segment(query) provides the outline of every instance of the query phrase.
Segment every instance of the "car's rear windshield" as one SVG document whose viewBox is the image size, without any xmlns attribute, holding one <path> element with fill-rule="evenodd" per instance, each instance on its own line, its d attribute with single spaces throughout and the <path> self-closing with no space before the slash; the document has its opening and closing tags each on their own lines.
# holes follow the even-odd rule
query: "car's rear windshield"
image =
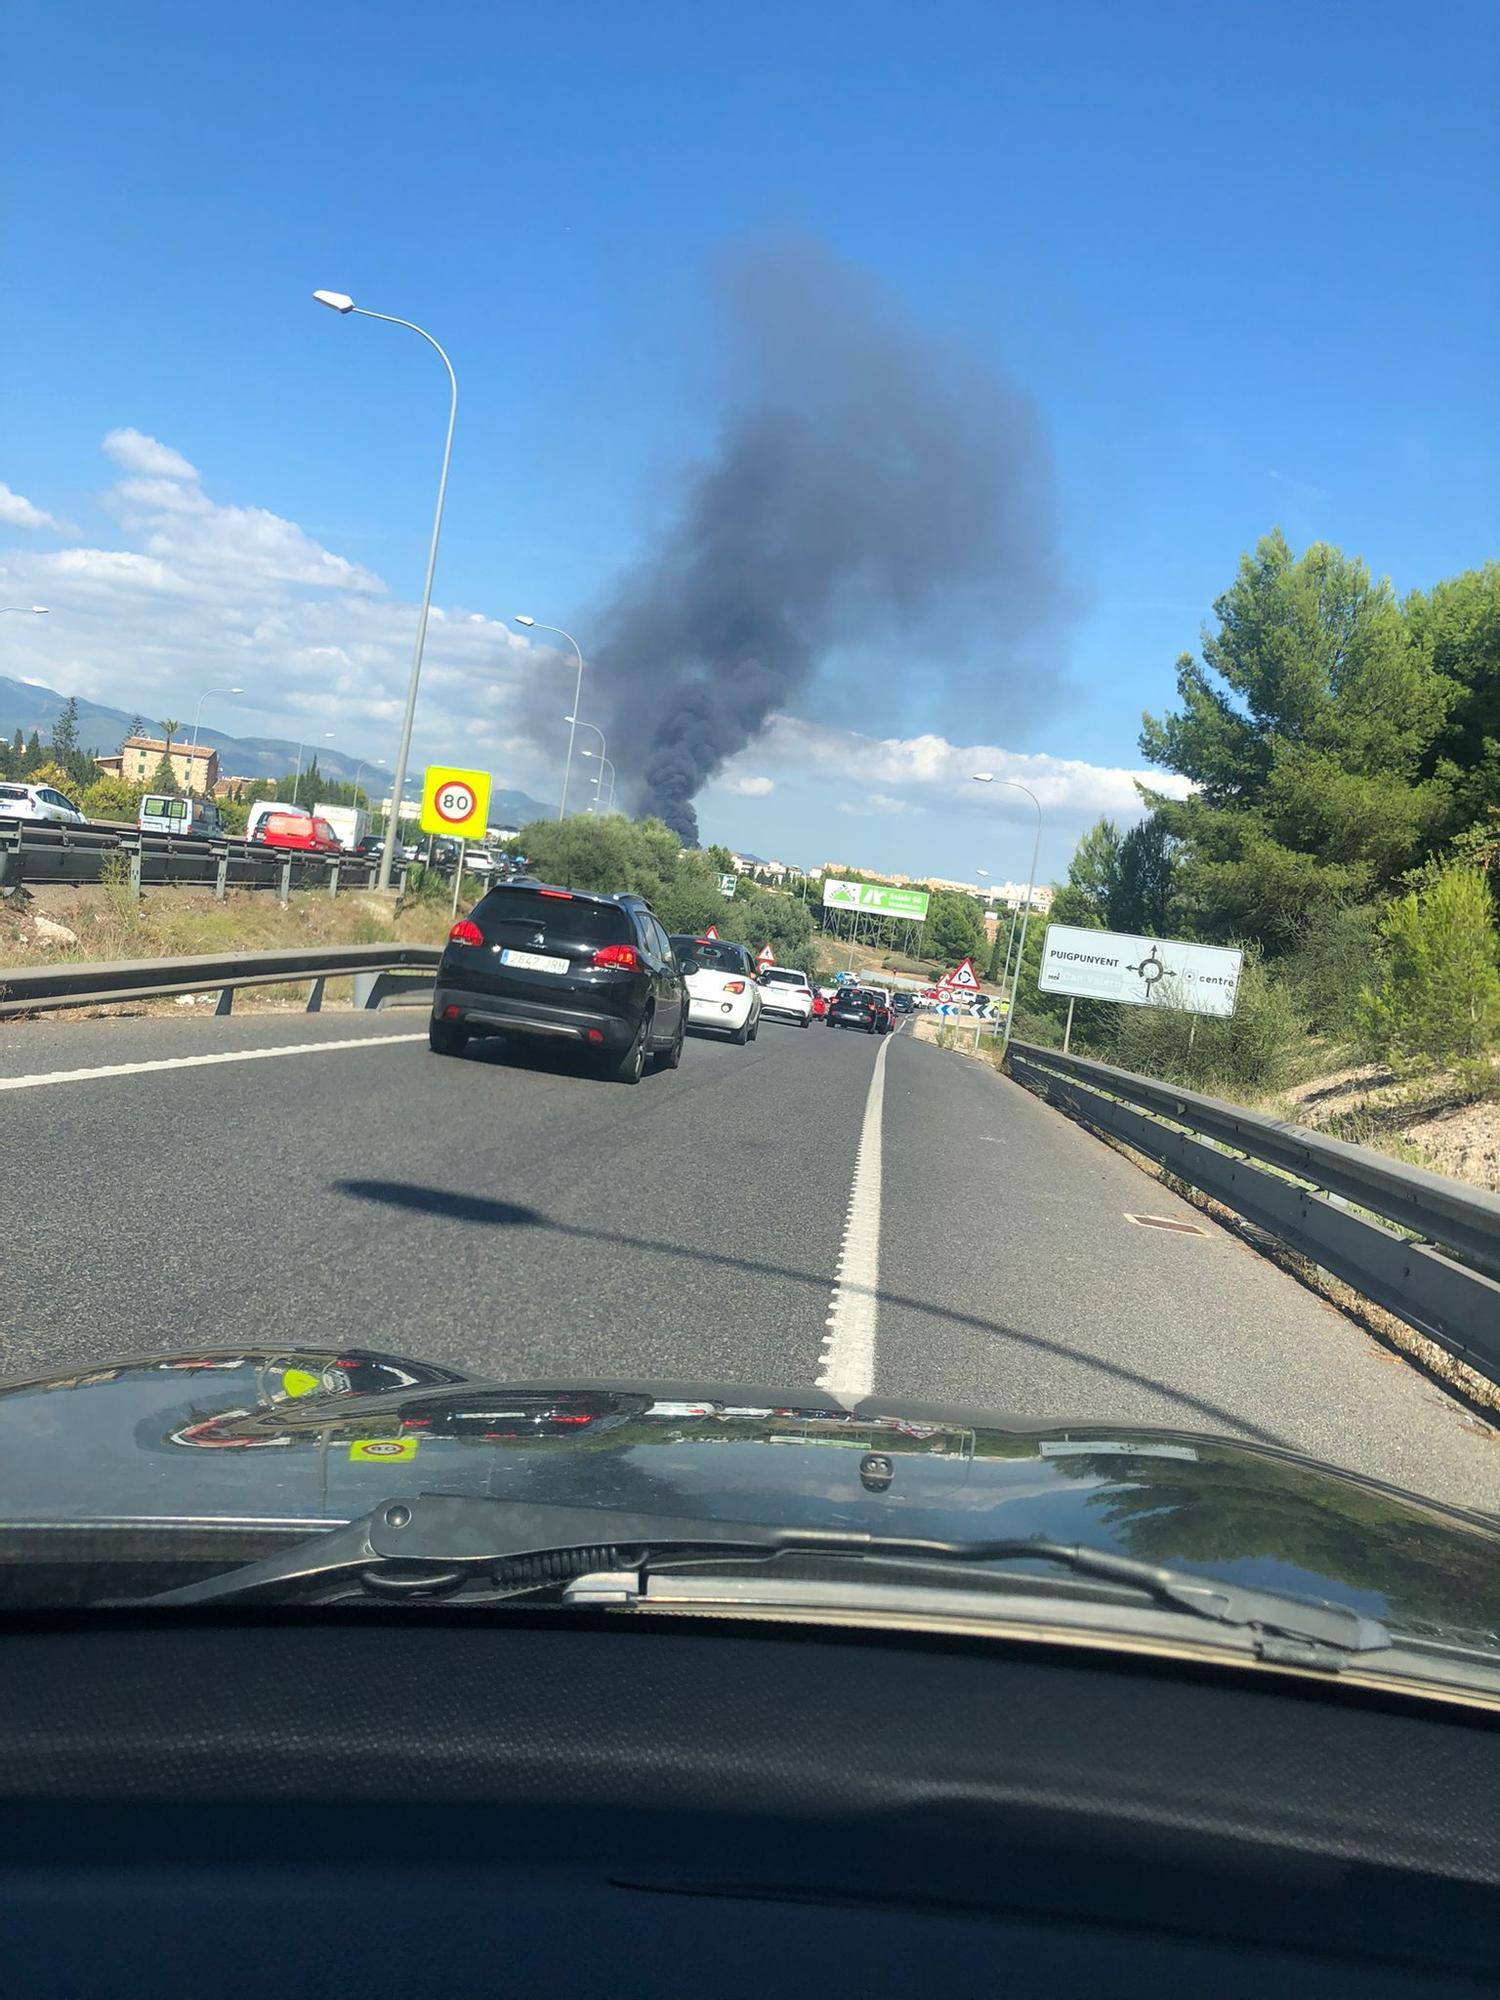
<svg viewBox="0 0 1500 2000">
<path fill-rule="evenodd" d="M 764 976 L 767 983 L 785 983 L 796 986 L 806 986 L 806 978 L 803 973 L 788 969 L 768 968 Z"/>
<path fill-rule="evenodd" d="M 858 1004 L 862 1005 L 871 1002 L 873 996 L 862 989 L 845 986 L 838 991 L 833 1004 Z"/>
<path fill-rule="evenodd" d="M 513 924 L 543 931 L 552 939 L 574 939 L 590 942 L 630 942 L 632 933 L 627 915 L 620 906 L 586 897 L 512 886 L 496 886 L 482 898 L 473 915 L 482 928 Z"/>
<path fill-rule="evenodd" d="M 11 800 L 26 800 L 29 795 L 27 787 L 20 785 L 0 784 L 0 799 Z"/>
<path fill-rule="evenodd" d="M 739 947 L 715 940 L 702 940 L 687 936 L 675 935 L 670 939 L 679 962 L 693 961 L 701 968 L 738 973 L 744 971 Z"/>
</svg>

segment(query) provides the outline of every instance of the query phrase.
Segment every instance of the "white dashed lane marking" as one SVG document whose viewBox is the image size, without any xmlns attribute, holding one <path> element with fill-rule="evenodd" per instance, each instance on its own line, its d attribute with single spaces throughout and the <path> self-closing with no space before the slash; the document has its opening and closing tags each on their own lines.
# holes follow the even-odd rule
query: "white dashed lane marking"
<svg viewBox="0 0 1500 2000">
<path fill-rule="evenodd" d="M 852 1400 L 873 1393 L 877 1335 L 882 1168 L 882 1119 L 885 1065 L 892 1038 L 884 1038 L 872 1073 L 856 1157 L 852 1187 L 816 1386 Z"/>
<path fill-rule="evenodd" d="M 79 1069 L 53 1071 L 14 1077 L 0 1077 L 0 1091 L 26 1089 L 241 1062 L 354 1049 L 365 1049 L 424 1040 L 425 1033 L 407 1033 L 322 1041 L 108 1065 Z"/>
</svg>

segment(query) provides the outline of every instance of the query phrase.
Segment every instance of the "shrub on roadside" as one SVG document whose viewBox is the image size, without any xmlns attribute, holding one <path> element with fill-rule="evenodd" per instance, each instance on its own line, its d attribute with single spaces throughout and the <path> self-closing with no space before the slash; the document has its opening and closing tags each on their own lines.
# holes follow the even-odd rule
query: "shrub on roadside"
<svg viewBox="0 0 1500 2000">
<path fill-rule="evenodd" d="M 1271 1094 L 1300 1079 L 1308 1071 L 1311 1051 L 1307 1024 L 1286 985 L 1270 977 L 1258 951 L 1246 949 L 1234 1012 L 1230 1017 L 1198 1016 L 1164 1005 L 1122 1008 L 1114 1059 L 1121 1067 L 1207 1091 L 1238 1097 Z"/>
<path fill-rule="evenodd" d="M 1385 952 L 1378 980 L 1365 988 L 1361 996 L 1360 1025 L 1371 1051 L 1395 1065 L 1445 1067 L 1484 1058 L 1500 1039 L 1500 957 L 1488 884 L 1480 870 L 1451 864 L 1436 870 L 1427 886 L 1389 901 L 1379 924 Z"/>
</svg>

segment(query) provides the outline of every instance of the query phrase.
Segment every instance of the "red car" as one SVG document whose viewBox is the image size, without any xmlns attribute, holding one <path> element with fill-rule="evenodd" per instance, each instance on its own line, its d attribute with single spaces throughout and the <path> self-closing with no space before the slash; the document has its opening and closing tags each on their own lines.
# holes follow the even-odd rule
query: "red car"
<svg viewBox="0 0 1500 2000">
<path fill-rule="evenodd" d="M 316 816 L 290 812 L 267 814 L 259 824 L 255 836 L 258 843 L 289 850 L 325 854 L 337 854 L 343 851 L 339 839 L 330 823 Z"/>
<path fill-rule="evenodd" d="M 821 993 L 814 988 L 812 1003 L 813 1018 L 822 1019 L 826 1017 L 828 1009 L 828 1004 Z"/>
</svg>

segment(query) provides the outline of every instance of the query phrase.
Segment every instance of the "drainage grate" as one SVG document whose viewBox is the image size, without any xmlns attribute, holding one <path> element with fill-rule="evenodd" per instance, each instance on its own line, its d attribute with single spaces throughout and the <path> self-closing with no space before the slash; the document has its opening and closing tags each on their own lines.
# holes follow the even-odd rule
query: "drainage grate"
<svg viewBox="0 0 1500 2000">
<path fill-rule="evenodd" d="M 1127 1212 L 1124 1219 L 1137 1226 L 1196 1236 L 1206 1236 L 1207 1231 L 1196 1224 L 1175 1219 L 1152 1215 Z"/>
</svg>

